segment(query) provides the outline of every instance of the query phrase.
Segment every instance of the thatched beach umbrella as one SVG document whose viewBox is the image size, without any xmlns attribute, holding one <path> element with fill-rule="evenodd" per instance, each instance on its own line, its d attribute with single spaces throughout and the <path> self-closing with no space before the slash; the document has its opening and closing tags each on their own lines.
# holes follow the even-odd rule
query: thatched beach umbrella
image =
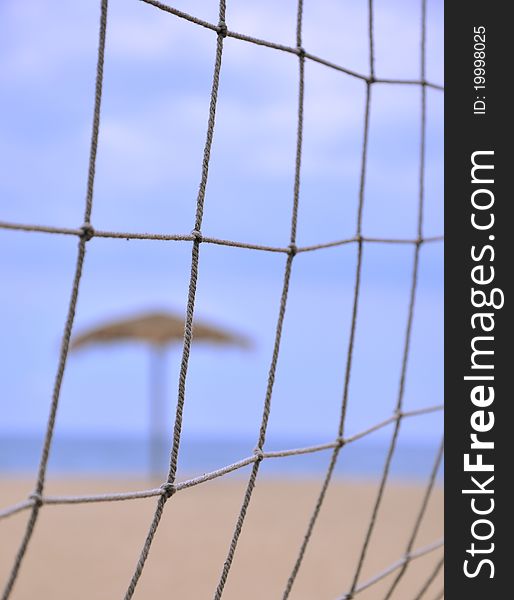
<svg viewBox="0 0 514 600">
<path fill-rule="evenodd" d="M 165 405 L 165 351 L 170 344 L 182 342 L 184 335 L 184 319 L 168 312 L 153 312 L 133 316 L 122 320 L 113 321 L 83 332 L 73 338 L 71 345 L 72 351 L 92 345 L 139 341 L 147 344 L 151 347 L 150 404 L 150 473 L 153 478 L 159 475 L 160 451 L 162 438 L 161 429 L 165 421 L 164 409 Z M 208 324 L 195 320 L 193 324 L 193 341 L 218 345 L 228 345 L 246 348 L 250 345 L 248 339 L 242 336 Z"/>
</svg>

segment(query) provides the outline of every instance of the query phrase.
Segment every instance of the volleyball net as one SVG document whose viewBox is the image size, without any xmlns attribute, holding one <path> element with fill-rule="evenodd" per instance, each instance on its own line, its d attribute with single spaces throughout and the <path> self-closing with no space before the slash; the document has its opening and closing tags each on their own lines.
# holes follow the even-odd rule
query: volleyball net
<svg viewBox="0 0 514 600">
<path fill-rule="evenodd" d="M 184 19 L 217 37 L 206 136 L 195 213 L 190 234 L 161 234 L 96 230 L 92 224 L 95 170 L 100 124 L 104 62 L 108 14 L 108 0 L 102 0 L 91 142 L 83 224 L 77 229 L 5 222 L 0 222 L 1 229 L 35 232 L 78 237 L 78 246 L 75 268 L 46 429 L 34 491 L 26 500 L 0 511 L 0 519 L 22 512 L 28 513 L 26 528 L 2 595 L 3 600 L 8 600 L 18 576 L 39 516 L 46 505 L 128 501 L 156 497 L 155 511 L 125 595 L 125 600 L 133 598 L 166 505 L 176 493 L 247 467 L 251 469 L 233 533 L 213 596 L 217 600 L 221 598 L 228 578 L 262 462 L 290 456 L 324 452 L 330 453 L 330 460 L 294 563 L 286 578 L 282 599 L 289 599 L 325 499 L 338 459 L 346 447 L 387 426 L 392 426 L 392 432 L 372 509 L 349 588 L 342 591 L 340 598 L 348 600 L 388 577 L 390 581 L 384 599 L 394 598 L 395 591 L 411 562 L 430 553 L 440 552 L 444 541 L 440 539 L 420 548 L 416 542 L 436 481 L 443 454 L 443 443 L 438 448 L 403 556 L 372 578 L 363 581 L 361 575 L 380 510 L 403 420 L 442 410 L 442 404 L 406 411 L 403 405 L 416 299 L 420 255 L 425 245 L 442 241 L 442 236 L 425 237 L 423 224 L 426 134 L 426 104 L 427 88 L 442 91 L 442 87 L 426 79 L 426 0 L 421 0 L 420 49 L 421 62 L 419 80 L 378 78 L 375 73 L 374 22 L 373 0 L 368 1 L 369 73 L 360 73 L 311 53 L 302 45 L 303 0 L 298 1 L 295 44 L 290 46 L 232 31 L 225 20 L 226 0 L 219 2 L 219 22 L 211 23 L 154 0 L 141 0 L 169 18 Z M 45 493 L 45 483 L 62 383 L 68 355 L 87 247 L 96 238 L 143 239 L 167 242 L 175 241 L 191 243 L 191 265 L 176 407 L 167 477 L 160 487 L 130 492 L 81 496 L 50 496 Z M 274 339 L 258 436 L 253 454 L 234 463 L 191 479 L 177 482 L 177 473 L 197 289 L 198 271 L 203 243 L 284 254 L 284 272 Z M 290 233 L 289 240 L 280 247 L 203 236 L 202 224 L 215 123 L 225 37 L 292 55 L 298 66 L 297 123 Z M 352 245 L 357 249 L 350 329 L 347 342 L 345 372 L 339 420 L 332 439 L 325 444 L 267 452 L 265 445 L 293 265 L 303 254 L 341 245 Z M 354 235 L 349 238 L 307 246 L 297 245 L 297 220 L 299 209 L 304 118 L 305 65 L 309 60 L 361 82 L 365 90 L 365 102 L 362 110 L 363 134 L 361 150 L 358 201 Z M 359 306 L 364 248 L 370 244 L 402 244 L 412 247 L 412 267 L 401 364 L 395 405 L 389 417 L 352 436 L 346 436 L 345 427 Z M 374 88 L 384 86 L 417 86 L 421 105 L 417 210 L 417 235 L 413 239 L 366 237 L 362 230 L 362 219 L 365 196 L 371 108 Z M 413 600 L 424 598 L 443 567 L 442 557 L 424 580 L 419 582 L 419 591 Z M 444 597 L 441 590 L 436 598 Z"/>
</svg>

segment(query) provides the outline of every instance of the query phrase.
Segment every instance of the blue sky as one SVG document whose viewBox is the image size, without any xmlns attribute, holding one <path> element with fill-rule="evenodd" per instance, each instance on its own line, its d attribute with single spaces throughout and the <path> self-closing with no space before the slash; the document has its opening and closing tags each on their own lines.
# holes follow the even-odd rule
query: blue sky
<svg viewBox="0 0 514 600">
<path fill-rule="evenodd" d="M 140 232 L 189 233 L 192 228 L 204 141 L 216 38 L 215 34 L 137 1 L 111 0 L 107 36 L 104 92 L 92 224 L 98 229 Z M 92 110 L 99 9 L 96 2 L 6 1 L 0 5 L 0 194 L 0 220 L 71 227 L 82 223 Z M 298 64 L 295 56 L 228 38 L 225 43 L 215 135 L 205 205 L 203 235 L 280 246 L 288 244 L 294 172 Z M 184 435 L 234 436 L 258 434 L 286 256 L 203 244 L 201 248 L 197 317 L 246 333 L 255 341 L 251 352 L 194 347 L 190 365 L 184 421 Z M 351 245 L 298 255 L 295 260 L 269 427 L 270 436 L 325 440 L 334 437 L 341 402 L 357 248 Z M 0 432 L 41 433 L 45 425 L 76 254 L 75 238 L 0 230 L 0 267 L 4 285 L 0 300 L 1 327 Z M 298 233 L 299 246 L 354 236 L 355 231 L 365 91 L 363 82 L 307 60 L 305 75 L 305 128 Z M 364 255 L 362 289 L 347 425 L 350 434 L 390 415 L 396 401 L 413 255 L 412 246 L 366 245 Z M 77 330 L 108 319 L 155 307 L 184 312 L 190 266 L 190 243 L 96 239 L 89 242 L 76 319 Z M 419 155 L 420 90 L 414 86 L 375 85 L 373 91 L 363 232 L 367 236 L 415 238 Z M 89 350 L 69 357 L 57 422 L 57 433 L 144 434 L 147 422 L 148 352 L 143 346 L 131 345 Z M 406 410 L 442 402 L 443 296 L 442 244 L 422 247 L 419 289 L 405 399 Z M 304 46 L 308 51 L 357 71 L 368 73 L 367 2 L 305 1 Z M 378 77 L 419 79 L 420 1 L 381 0 L 375 2 L 376 70 Z M 228 28 L 294 46 L 295 2 L 232 0 L 227 7 Z M 443 233 L 442 191 L 442 92 L 428 89 L 425 236 Z M 428 0 L 427 79 L 442 84 L 442 1 Z M 441 434 L 440 414 L 407 420 L 402 431 L 406 439 L 433 439 Z M 174 6 L 216 23 L 216 1 L 179 1 Z M 169 420 L 171 428 L 180 353 L 179 347 L 169 350 Z"/>
</svg>

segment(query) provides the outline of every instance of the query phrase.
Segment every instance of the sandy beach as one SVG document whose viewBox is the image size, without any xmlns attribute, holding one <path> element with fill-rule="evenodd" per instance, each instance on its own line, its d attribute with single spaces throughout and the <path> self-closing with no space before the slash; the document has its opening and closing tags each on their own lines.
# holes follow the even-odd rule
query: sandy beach
<svg viewBox="0 0 514 600">
<path fill-rule="evenodd" d="M 13 600 L 26 600 L 38 597 L 51 600 L 110 600 L 123 598 L 154 510 L 156 498 L 101 504 L 44 506 L 13 594 Z M 239 476 L 207 483 L 179 492 L 169 500 L 135 597 L 139 599 L 169 598 L 199 600 L 212 598 L 225 557 L 245 487 L 245 480 Z M 280 599 L 301 542 L 320 487 L 317 480 L 284 480 L 264 478 L 258 480 L 223 597 L 227 600 L 255 600 Z M 334 600 L 347 590 L 358 556 L 376 492 L 376 483 L 334 481 L 331 486 L 291 596 L 294 600 Z M 423 495 L 423 485 L 393 482 L 389 484 L 360 580 L 365 581 L 398 560 L 402 556 Z M 46 491 L 48 495 L 96 493 L 142 489 L 150 487 L 145 480 L 49 479 Z M 397 600 L 413 600 L 441 557 L 440 549 L 412 562 L 393 597 Z M 26 511 L 0 521 L 0 581 L 4 583 L 28 516 Z M 442 537 L 443 496 L 441 488 L 435 488 L 415 546 L 419 548 Z M 31 490 L 32 482 L 28 479 L 7 478 L 0 482 L 0 509 L 24 499 Z M 393 576 L 389 576 L 380 583 L 361 592 L 357 597 L 366 600 L 382 598 Z M 437 597 L 442 588 L 441 573 L 423 597 L 430 600 Z"/>
</svg>

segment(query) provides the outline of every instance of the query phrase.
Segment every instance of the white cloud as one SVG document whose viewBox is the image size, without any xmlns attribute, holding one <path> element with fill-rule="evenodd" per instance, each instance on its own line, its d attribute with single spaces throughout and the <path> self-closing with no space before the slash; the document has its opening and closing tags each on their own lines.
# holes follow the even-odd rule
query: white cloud
<svg viewBox="0 0 514 600">
<path fill-rule="evenodd" d="M 143 3 L 130 4 L 117 0 L 110 4 L 107 45 L 106 93 L 100 134 L 99 169 L 119 191 L 125 186 L 138 189 L 197 177 L 205 137 L 215 34 Z M 296 57 L 227 38 L 222 75 L 214 151 L 221 160 L 231 164 L 242 177 L 290 176 L 295 143 L 298 75 Z M 67 3 L 29 1 L 21 3 L 9 3 L 4 6 L 4 21 L 16 33 L 5 40 L 2 76 L 35 91 L 30 99 L 44 108 L 47 88 L 53 86 L 57 95 L 61 88 L 66 95 L 62 110 L 67 119 L 73 118 L 74 92 L 69 76 L 94 78 L 99 10 L 97 3 Z M 304 174 L 320 177 L 354 175 L 360 159 L 364 106 L 364 85 L 356 79 L 307 61 L 305 89 Z M 357 61 L 347 66 L 364 66 L 367 55 L 365 32 L 367 13 L 366 3 L 340 4 L 329 1 L 306 7 L 304 26 L 308 49 L 346 65 L 346 57 Z M 231 5 L 226 18 L 231 28 L 294 45 L 295 2 L 239 2 Z M 399 36 L 396 32 L 402 1 L 387 5 L 379 2 L 376 7 L 377 49 L 386 64 L 419 39 L 418 9 L 405 11 L 407 20 Z M 407 117 L 420 108 L 412 99 L 413 88 L 375 87 L 372 109 L 372 126 L 399 133 Z M 68 132 L 55 137 L 44 160 L 57 164 L 77 145 L 77 136 L 85 146 L 90 133 L 90 109 L 71 122 Z M 42 148 L 35 130 L 33 145 L 13 138 L 6 149 L 35 161 Z M 212 21 L 216 18 L 212 3 L 200 2 L 193 7 L 177 5 Z M 152 68 L 152 87 L 146 86 L 146 70 Z M 248 88 L 252 84 L 259 93 L 254 98 Z M 346 35 L 329 35 L 336 27 Z"/>
</svg>

